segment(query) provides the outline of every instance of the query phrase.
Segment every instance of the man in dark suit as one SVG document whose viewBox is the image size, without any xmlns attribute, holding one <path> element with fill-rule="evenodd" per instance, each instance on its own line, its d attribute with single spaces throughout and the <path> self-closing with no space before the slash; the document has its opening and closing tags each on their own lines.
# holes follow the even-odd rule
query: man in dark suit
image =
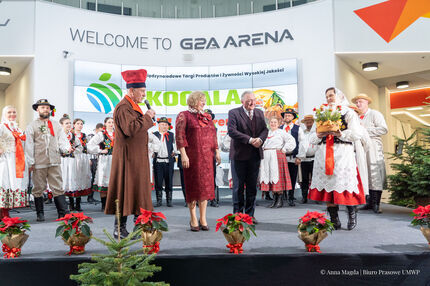
<svg viewBox="0 0 430 286">
<path fill-rule="evenodd" d="M 175 145 L 174 135 L 172 132 L 168 131 L 171 126 L 171 124 L 166 117 L 161 117 L 158 121 L 159 131 L 152 133 L 160 140 L 161 144 L 159 152 L 154 153 L 153 163 L 156 198 L 157 201 L 155 207 L 158 207 L 162 205 L 163 180 L 165 184 L 166 202 L 168 207 L 172 207 L 172 198 L 173 172 L 175 160 Z"/>
<path fill-rule="evenodd" d="M 263 157 L 263 151 L 261 147 L 268 135 L 268 130 L 265 121 L 263 112 L 259 109 L 255 109 L 256 101 L 255 95 L 250 91 L 245 91 L 241 97 L 242 106 L 229 111 L 228 120 L 228 133 L 232 140 L 231 141 L 230 157 L 234 161 L 234 165 L 238 178 L 238 184 L 237 193 L 233 192 L 234 213 L 239 212 L 244 212 L 253 217 L 255 209 L 255 201 L 257 190 L 256 184 L 261 160 Z M 245 197 L 245 184 L 246 186 L 246 200 Z"/>
</svg>

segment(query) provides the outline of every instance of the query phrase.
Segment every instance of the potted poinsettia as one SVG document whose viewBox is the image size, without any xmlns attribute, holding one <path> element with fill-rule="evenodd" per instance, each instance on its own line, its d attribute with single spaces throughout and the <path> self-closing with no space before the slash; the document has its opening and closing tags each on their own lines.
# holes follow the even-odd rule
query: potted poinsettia
<svg viewBox="0 0 430 286">
<path fill-rule="evenodd" d="M 142 232 L 141 234 L 143 242 L 143 247 L 146 254 L 159 253 L 159 245 L 162 238 L 162 231 L 168 231 L 168 226 L 166 221 L 166 217 L 160 212 L 154 212 L 150 211 L 140 208 L 141 214 L 137 218 L 135 222 L 135 226 L 134 231 L 141 230 Z"/>
<path fill-rule="evenodd" d="M 411 223 L 412 225 L 416 226 L 420 226 L 421 231 L 427 240 L 430 247 L 430 205 L 426 205 L 428 206 L 418 206 L 415 210 L 414 208 L 412 216 L 414 216 L 414 218 Z"/>
<path fill-rule="evenodd" d="M 4 217 L 0 222 L 0 239 L 2 243 L 2 250 L 5 254 L 4 255 L 5 258 L 12 258 L 17 257 L 21 255 L 21 249 L 24 244 L 28 238 L 28 234 L 25 233 L 26 230 L 30 231 L 30 226 L 27 220 L 23 220 L 19 217 Z"/>
<path fill-rule="evenodd" d="M 255 225 L 253 222 L 252 217 L 246 214 L 242 213 L 238 213 L 232 214 L 231 213 L 217 220 L 216 229 L 217 232 L 221 227 L 223 234 L 228 242 L 227 248 L 229 248 L 231 253 L 239 254 L 243 252 L 243 248 L 242 247 L 244 242 L 249 240 L 252 232 L 256 237 L 255 229 Z"/>
<path fill-rule="evenodd" d="M 308 252 L 321 252 L 320 249 L 319 244 L 322 240 L 328 236 L 327 232 L 332 232 L 334 228 L 333 224 L 330 220 L 326 218 L 324 213 L 315 212 L 311 212 L 307 211 L 305 215 L 299 219 L 299 223 L 298 228 L 299 237 L 305 244 L 306 248 Z"/>
<path fill-rule="evenodd" d="M 74 254 L 81 254 L 85 252 L 85 246 L 89 241 L 91 237 L 91 231 L 88 223 L 92 223 L 93 221 L 91 217 L 84 215 L 84 213 L 70 213 L 61 218 L 60 218 L 55 221 L 60 221 L 58 228 L 57 226 L 55 237 L 61 236 L 63 240 L 66 244 L 70 246 L 70 250 L 67 254 L 69 255 Z"/>
</svg>

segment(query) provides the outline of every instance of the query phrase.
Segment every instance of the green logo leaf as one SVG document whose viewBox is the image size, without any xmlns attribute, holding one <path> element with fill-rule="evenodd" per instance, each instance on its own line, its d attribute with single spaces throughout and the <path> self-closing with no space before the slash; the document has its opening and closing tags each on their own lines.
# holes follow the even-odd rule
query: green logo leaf
<svg viewBox="0 0 430 286">
<path fill-rule="evenodd" d="M 100 76 L 99 80 L 102 81 L 107 81 L 111 78 L 111 74 L 109 73 L 104 73 Z"/>
</svg>

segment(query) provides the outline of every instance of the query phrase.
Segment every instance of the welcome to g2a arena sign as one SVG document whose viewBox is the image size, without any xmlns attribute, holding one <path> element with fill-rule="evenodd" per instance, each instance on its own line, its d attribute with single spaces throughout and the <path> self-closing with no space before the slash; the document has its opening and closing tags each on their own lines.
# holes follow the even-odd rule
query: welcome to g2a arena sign
<svg viewBox="0 0 430 286">
<path fill-rule="evenodd" d="M 258 31 L 254 33 L 247 34 L 229 35 L 225 38 L 217 37 L 184 37 L 176 42 L 172 38 L 143 35 L 139 35 L 117 34 L 109 32 L 103 32 L 94 30 L 82 29 L 69 27 L 70 39 L 74 42 L 81 43 L 87 45 L 94 45 L 101 46 L 143 50 L 153 49 L 156 50 L 170 50 L 174 45 L 178 46 L 183 50 L 227 49 L 276 44 L 294 40 L 293 36 L 288 29 L 269 31 Z"/>
</svg>

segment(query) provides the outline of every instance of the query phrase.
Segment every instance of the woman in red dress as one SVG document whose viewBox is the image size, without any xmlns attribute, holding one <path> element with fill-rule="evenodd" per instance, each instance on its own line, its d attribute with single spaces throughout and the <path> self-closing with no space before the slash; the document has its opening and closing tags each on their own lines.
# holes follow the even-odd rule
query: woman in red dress
<svg viewBox="0 0 430 286">
<path fill-rule="evenodd" d="M 191 216 L 190 225 L 191 231 L 209 230 L 206 219 L 207 200 L 214 200 L 214 171 L 213 160 L 215 156 L 218 165 L 221 161 L 217 141 L 216 131 L 211 116 L 203 111 L 206 103 L 206 95 L 198 90 L 189 95 L 187 100 L 188 110 L 179 113 L 176 122 L 176 145 L 180 152 L 183 169 L 185 185 L 186 199 Z M 199 204 L 200 219 L 197 221 L 196 210 L 196 204 L 197 200 Z"/>
</svg>

